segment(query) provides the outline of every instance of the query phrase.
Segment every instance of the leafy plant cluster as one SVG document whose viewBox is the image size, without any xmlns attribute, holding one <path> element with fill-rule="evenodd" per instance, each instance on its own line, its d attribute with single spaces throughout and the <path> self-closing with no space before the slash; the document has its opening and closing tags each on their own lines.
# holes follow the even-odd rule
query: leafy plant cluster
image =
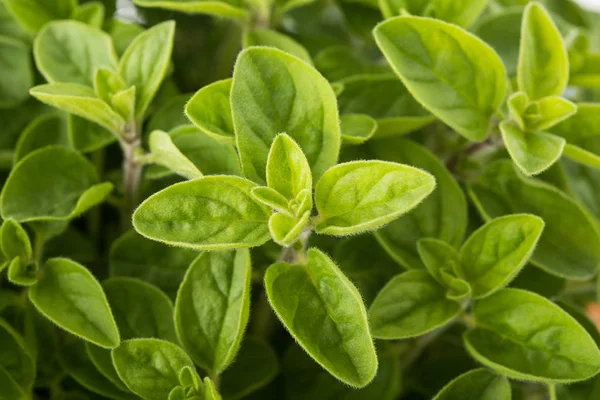
<svg viewBox="0 0 600 400">
<path fill-rule="evenodd" d="M 134 0 L 143 25 L 115 18 L 116 1 L 38 0 L 0 1 L 0 214 L 0 400 L 194 400 L 279 399 L 592 400 L 600 398 L 600 316 L 596 279 L 600 258 L 600 19 L 568 0 L 334 0 Z"/>
</svg>

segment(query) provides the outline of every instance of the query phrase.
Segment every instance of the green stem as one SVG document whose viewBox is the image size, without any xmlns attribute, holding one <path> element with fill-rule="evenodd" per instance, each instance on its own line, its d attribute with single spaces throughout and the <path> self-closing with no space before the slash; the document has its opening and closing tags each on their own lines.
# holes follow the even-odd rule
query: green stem
<svg viewBox="0 0 600 400">
<path fill-rule="evenodd" d="M 556 386 L 553 384 L 548 384 L 549 399 L 552 400 L 557 400 Z"/>
<path fill-rule="evenodd" d="M 140 134 L 135 127 L 131 127 L 124 135 L 121 145 L 124 157 L 123 164 L 123 188 L 125 201 L 121 211 L 121 225 L 123 232 L 131 228 L 131 216 L 137 205 L 143 165 L 139 161 L 139 155 L 142 151 Z"/>
<path fill-rule="evenodd" d="M 45 235 L 44 228 L 38 227 L 35 231 L 35 236 L 33 253 L 34 261 L 40 264 L 43 259 L 44 248 L 45 244 Z"/>
</svg>

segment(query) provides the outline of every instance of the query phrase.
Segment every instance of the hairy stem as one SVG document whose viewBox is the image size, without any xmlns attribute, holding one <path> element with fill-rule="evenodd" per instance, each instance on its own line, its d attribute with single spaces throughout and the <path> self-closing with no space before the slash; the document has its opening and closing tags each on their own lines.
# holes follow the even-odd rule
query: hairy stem
<svg viewBox="0 0 600 400">
<path fill-rule="evenodd" d="M 131 216 L 138 202 L 139 189 L 143 166 L 139 159 L 139 154 L 141 151 L 141 139 L 139 133 L 135 127 L 131 127 L 123 136 L 121 143 L 124 158 L 123 163 L 123 188 L 125 201 L 121 210 L 121 225 L 123 232 L 131 227 Z"/>
<path fill-rule="evenodd" d="M 35 231 L 35 236 L 33 253 L 34 261 L 39 264 L 42 262 L 43 258 L 44 249 L 45 241 L 45 233 L 44 228 L 37 228 Z"/>
<path fill-rule="evenodd" d="M 548 384 L 548 388 L 549 398 L 551 400 L 557 400 L 556 386 L 553 384 Z"/>
</svg>

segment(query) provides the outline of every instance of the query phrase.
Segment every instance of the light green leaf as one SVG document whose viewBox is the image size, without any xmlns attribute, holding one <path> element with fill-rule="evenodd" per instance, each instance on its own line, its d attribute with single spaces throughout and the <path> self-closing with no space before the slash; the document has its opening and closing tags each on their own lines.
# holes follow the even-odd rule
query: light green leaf
<svg viewBox="0 0 600 400">
<path fill-rule="evenodd" d="M 456 249 L 448 244 L 438 239 L 430 238 L 422 238 L 417 243 L 417 249 L 422 261 L 430 275 L 441 284 L 448 289 L 446 295 L 449 299 L 456 300 L 471 294 L 471 288 L 464 280 L 455 277 L 461 269 L 459 255 Z"/>
<path fill-rule="evenodd" d="M 104 127 L 86 119 L 77 116 L 73 114 L 69 114 L 67 118 L 68 126 L 68 134 L 69 142 L 73 148 L 84 153 L 92 152 L 100 149 L 116 141 L 117 137 L 114 133 Z"/>
<path fill-rule="evenodd" d="M 507 105 L 510 114 L 510 118 L 523 130 L 525 130 L 525 123 L 523 117 L 528 106 L 530 102 L 528 97 L 525 92 L 521 91 L 514 93 L 508 98 Z"/>
<path fill-rule="evenodd" d="M 30 90 L 30 94 L 42 102 L 57 108 L 87 119 L 100 125 L 113 132 L 119 132 L 125 123 L 124 119 L 106 103 L 96 97 L 93 89 L 87 87 L 82 85 L 71 83 L 54 83 L 36 86 Z"/>
<path fill-rule="evenodd" d="M 254 29 L 248 31 L 243 38 L 243 43 L 244 47 L 259 46 L 266 46 L 276 48 L 297 57 L 302 60 L 311 65 L 313 64 L 309 53 L 303 46 L 290 37 L 286 35 L 270 29 Z"/>
<path fill-rule="evenodd" d="M 20 257 L 23 262 L 27 263 L 32 258 L 32 246 L 28 235 L 21 225 L 11 219 L 8 219 L 3 222 L 0 232 L 0 241 L 2 252 L 7 259 L 10 260 L 16 257 Z"/>
<path fill-rule="evenodd" d="M 246 10 L 246 4 L 238 0 L 229 0 L 225 1 L 211 0 L 134 0 L 135 4 L 142 7 L 153 7 L 182 12 L 190 14 L 206 14 L 233 19 L 246 22 L 249 16 Z"/>
<path fill-rule="evenodd" d="M 289 208 L 289 201 L 278 192 L 271 188 L 262 186 L 263 187 L 256 187 L 251 190 L 251 194 L 254 199 L 259 202 L 267 206 L 272 208 L 277 211 L 289 214 L 291 217 L 293 214 Z"/>
<path fill-rule="evenodd" d="M 467 205 L 465 197 L 460 187 L 452 175 L 439 159 L 423 147 L 411 141 L 400 138 L 390 138 L 368 142 L 366 148 L 368 157 L 383 160 L 405 163 L 428 171 L 434 175 L 437 185 L 436 190 L 432 193 L 420 204 L 414 210 L 376 232 L 375 236 L 384 248 L 397 262 L 410 269 L 424 268 L 416 247 L 419 239 L 427 237 L 440 239 L 454 247 L 458 247 L 462 243 L 467 221 Z"/>
<path fill-rule="evenodd" d="M 374 135 L 378 128 L 378 124 L 376 120 L 365 114 L 347 114 L 341 116 L 341 124 L 342 138 L 345 143 L 355 145 L 364 143 Z"/>
<path fill-rule="evenodd" d="M 372 61 L 365 57 L 353 47 L 341 45 L 336 45 L 324 49 L 318 52 L 314 59 L 316 68 L 331 82 L 338 84 L 340 80 L 351 77 L 358 78 L 375 78 L 377 74 L 386 73 L 391 76 L 389 67 Z M 397 78 L 393 76 L 394 80 L 398 82 Z"/>
<path fill-rule="evenodd" d="M 478 180 L 469 186 L 469 194 L 484 219 L 489 220 L 502 215 L 518 213 L 530 213 L 538 216 L 544 220 L 545 228 L 530 262 L 550 273 L 562 277 L 579 280 L 588 279 L 597 273 L 600 262 L 600 237 L 595 223 L 589 213 L 581 205 L 559 190 L 538 180 L 523 177 L 509 161 L 499 161 L 490 165 Z"/>
<path fill-rule="evenodd" d="M 524 111 L 523 116 L 524 125 L 528 131 L 535 132 L 548 129 L 575 114 L 577 110 L 577 106 L 573 103 L 567 100 L 557 96 L 548 96 L 540 99 L 530 104 Z"/>
<path fill-rule="evenodd" d="M 0 199 L 3 219 L 11 218 L 18 222 L 33 221 L 51 221 L 68 220 L 76 217 L 104 200 L 112 190 L 112 184 L 108 183 L 97 184 L 97 175 L 93 166 L 85 157 L 73 150 L 62 147 L 52 146 L 34 151 L 19 162 L 12 171 L 3 189 Z"/>
<path fill-rule="evenodd" d="M 349 385 L 359 387 L 367 385 L 376 375 L 377 367 L 377 358 L 369 330 L 365 308 L 359 293 L 349 280 L 345 277 L 331 259 L 317 249 L 309 249 L 307 266 L 286 264 L 282 262 L 271 265 L 265 275 L 265 287 L 270 302 L 280 320 L 296 340 L 313 359 L 334 376 Z"/>
<path fill-rule="evenodd" d="M 455 0 L 451 1 L 443 0 L 380 0 L 379 5 L 385 17 L 389 18 L 406 13 L 421 16 L 434 18 L 464 27 L 468 27 L 473 24 L 484 10 L 487 4 L 487 0 Z"/>
<path fill-rule="evenodd" d="M 113 17 L 109 22 L 106 30 L 111 36 L 116 51 L 119 56 L 122 56 L 131 42 L 140 34 L 144 31 L 144 28 L 138 24 L 130 22 L 122 21 Z"/>
<path fill-rule="evenodd" d="M 268 384 L 276 377 L 279 371 L 279 362 L 277 354 L 268 343 L 263 340 L 251 336 L 245 338 L 235 359 L 229 368 L 223 372 L 220 386 L 224 398 L 228 400 L 238 400 Z"/>
<path fill-rule="evenodd" d="M 308 222 L 310 217 L 310 211 L 306 211 L 304 214 L 297 218 L 291 216 L 286 213 L 274 213 L 269 220 L 269 229 L 271 236 L 275 242 L 282 246 L 287 247 L 289 246 L 299 239 L 300 236 Z"/>
<path fill-rule="evenodd" d="M 103 282 L 102 285 L 111 308 L 122 339 L 143 338 L 159 338 L 176 343 L 175 327 L 173 321 L 173 305 L 171 301 L 163 292 L 153 285 L 137 279 L 120 277 L 121 278 L 111 278 Z"/>
<path fill-rule="evenodd" d="M 375 138 L 402 135 L 419 129 L 435 121 L 434 117 L 417 102 L 404 85 L 396 76 L 389 74 L 363 75 L 352 76 L 340 81 L 344 89 L 338 96 L 339 109 L 341 114 L 365 114 L 374 118 L 377 123 L 377 129 L 375 133 Z"/>
<path fill-rule="evenodd" d="M 232 79 L 224 79 L 210 84 L 201 89 L 190 99 L 185 108 L 185 113 L 192 123 L 204 132 L 218 140 L 233 143 L 235 142 L 233 123 L 231 115 L 230 95 Z"/>
<path fill-rule="evenodd" d="M 6 380 L 18 385 L 24 392 L 31 392 L 34 383 L 36 371 L 34 359 L 28 348 L 26 343 L 19 333 L 12 328 L 6 321 L 0 318 L 0 343 L 2 343 L 2 352 L 0 352 L 0 376 L 4 376 L 2 380 Z M 0 392 L 5 392 L 3 386 Z"/>
<path fill-rule="evenodd" d="M 127 89 L 127 85 L 118 73 L 111 69 L 101 67 L 96 69 L 94 77 L 93 86 L 97 97 L 108 104 L 111 104 L 113 95 L 123 90 Z"/>
<path fill-rule="evenodd" d="M 8 280 L 12 283 L 16 285 L 23 286 L 29 286 L 33 285 L 37 282 L 38 276 L 38 267 L 37 263 L 29 261 L 18 256 L 14 258 L 10 264 L 8 271 Z"/>
<path fill-rule="evenodd" d="M 236 63 L 231 91 L 231 105 L 237 143 L 244 173 L 249 179 L 264 183 L 268 152 L 272 142 L 279 133 L 285 132 L 295 140 L 304 152 L 312 170 L 313 179 L 318 179 L 326 170 L 337 162 L 341 137 L 335 96 L 329 83 L 312 67 L 295 57 L 276 49 L 255 47 L 242 51 Z"/>
<path fill-rule="evenodd" d="M 148 106 L 154 97 L 167 72 L 171 56 L 175 31 L 175 24 L 172 20 L 157 25 L 141 33 L 134 39 L 120 59 L 118 70 L 128 86 L 136 86 L 136 117 L 139 122 L 144 115 Z"/>
<path fill-rule="evenodd" d="M 160 131 L 155 131 L 150 134 L 149 145 L 151 153 L 148 157 L 148 161 L 165 166 L 178 174 L 188 179 L 195 179 L 203 176 L 202 172 L 181 152 L 173 142 L 171 137 L 166 132 Z"/>
<path fill-rule="evenodd" d="M 531 100 L 536 100 L 548 96 L 560 96 L 568 83 L 569 74 L 568 55 L 560 33 L 550 16 L 543 6 L 536 2 L 532 2 L 526 7 L 523 17 L 517 77 L 519 89 L 526 92 Z"/>
<path fill-rule="evenodd" d="M 121 345 L 112 351 L 113 362 L 120 377 L 130 390 L 146 400 L 165 400 L 173 388 L 179 385 L 179 373 L 183 367 L 188 367 L 194 370 L 194 365 L 185 352 L 176 345 L 169 342 L 157 339 L 131 339 L 121 343 Z"/>
<path fill-rule="evenodd" d="M 23 131 L 15 148 L 14 161 L 16 163 L 30 153 L 45 146 L 58 145 L 58 146 L 71 147 L 67 135 L 67 128 L 65 118 L 57 114 L 47 114 L 34 119 Z"/>
<path fill-rule="evenodd" d="M 176 184 L 151 196 L 140 205 L 133 215 L 133 225 L 137 231 L 148 238 L 169 244 L 201 250 L 223 250 L 227 249 L 258 246 L 269 240 L 267 222 L 271 212 L 266 207 L 254 201 L 249 192 L 257 185 L 245 179 L 232 176 L 207 176 L 195 180 Z"/>
<path fill-rule="evenodd" d="M 266 180 L 269 188 L 273 189 L 289 200 L 296 199 L 302 190 L 307 190 L 312 191 L 312 178 L 310 166 L 302 150 L 294 140 L 286 134 L 279 134 L 274 140 L 270 148 L 267 161 L 266 172 Z"/>
<path fill-rule="evenodd" d="M 341 236 L 368 230 L 374 230 L 379 228 L 412 209 L 432 192 L 435 187 L 435 180 L 433 176 L 422 170 L 405 165 L 390 162 L 371 160 L 373 161 L 357 161 L 340 164 L 328 170 L 317 183 L 315 193 L 315 200 L 320 220 L 316 228 L 319 233 Z"/>
<path fill-rule="evenodd" d="M 84 267 L 68 259 L 56 258 L 47 261 L 37 283 L 29 290 L 29 298 L 38 310 L 44 315 L 65 330 L 93 343 L 105 348 L 113 348 L 119 345 L 120 339 L 118 330 L 104 293 L 100 285 L 89 271 Z"/>
<path fill-rule="evenodd" d="M 596 375 L 600 369 L 600 351 L 590 336 L 570 315 L 542 296 L 518 289 L 506 289 L 475 303 L 473 310 L 477 327 L 465 333 L 464 339 L 467 350 L 476 360 L 510 378 L 531 381 L 565 383 L 584 380 Z"/>
<path fill-rule="evenodd" d="M 127 89 L 119 91 L 112 96 L 111 103 L 112 108 L 116 111 L 127 121 L 134 121 L 136 102 L 136 86 L 132 86 Z"/>
<path fill-rule="evenodd" d="M 36 32 L 49 22 L 58 19 L 69 19 L 77 4 L 75 0 L 6 0 L 5 3 L 11 13 L 19 23 L 31 31 Z"/>
<path fill-rule="evenodd" d="M 503 140 L 508 151 L 512 159 L 525 175 L 529 176 L 539 174 L 554 164 L 560 157 L 566 143 L 565 139 L 551 134 L 540 132 L 524 132 L 518 127 L 504 120 L 500 125 Z"/>
<path fill-rule="evenodd" d="M 36 37 L 34 44 L 34 55 L 37 67 L 49 83 L 73 83 L 90 86 L 94 84 L 95 69 L 102 67 L 109 69 L 115 69 L 117 60 L 110 36 L 98 29 L 77 21 L 70 20 L 68 21 L 54 21 L 45 26 Z"/>
<path fill-rule="evenodd" d="M 476 37 L 456 26 L 432 19 L 404 16 L 388 20 L 378 25 L 373 32 L 378 45 L 411 94 L 426 108 L 451 127 L 469 140 L 480 141 L 488 136 L 491 118 L 504 100 L 506 88 L 506 72 L 501 60 L 492 48 Z"/>
<path fill-rule="evenodd" d="M 419 270 L 405 272 L 395 277 L 381 290 L 373 302 L 369 310 L 369 323 L 374 337 L 388 340 L 409 338 L 422 335 L 444 325 L 460 314 L 461 308 L 459 303 L 446 298 L 446 289 L 432 278 L 427 271 Z"/>
<path fill-rule="evenodd" d="M 30 49 L 20 41 L 9 37 L 0 36 L 0 108 L 14 108 L 27 99 L 29 89 L 34 83 L 34 77 L 30 57 Z"/>
<path fill-rule="evenodd" d="M 86 360 L 86 364 L 92 363 L 96 370 L 112 383 L 113 386 L 124 392 L 129 392 L 129 389 L 125 385 L 118 375 L 112 361 L 111 350 L 102 348 L 87 342 L 85 348 L 89 361 Z M 108 388 L 112 385 L 102 385 Z M 97 376 L 97 371 L 93 373 Z"/>
<path fill-rule="evenodd" d="M 101 2 L 97 1 L 93 1 L 88 3 L 80 5 L 75 9 L 71 17 L 73 19 L 84 23 L 97 28 L 101 28 L 104 21 L 105 15 L 105 7 Z"/>
<path fill-rule="evenodd" d="M 251 273 L 250 253 L 246 248 L 227 252 L 204 252 L 192 263 L 178 292 L 175 310 L 175 321 L 179 339 L 195 363 L 214 374 L 222 373 L 234 359 L 239 349 L 249 317 Z"/>
<path fill-rule="evenodd" d="M 461 375 L 446 386 L 439 392 L 433 400 L 460 400 L 472 397 L 481 400 L 511 400 L 511 385 L 505 377 L 495 374 L 486 369 L 476 369 Z"/>
<path fill-rule="evenodd" d="M 472 234 L 461 248 L 458 275 L 471 285 L 474 299 L 486 297 L 507 285 L 519 272 L 524 266 L 532 254 L 541 235 L 544 227 L 544 221 L 540 218 L 533 215 L 523 214 L 515 214 L 494 219 L 484 225 Z"/>
<path fill-rule="evenodd" d="M 173 299 L 189 265 L 198 255 L 196 251 L 164 245 L 164 244 L 146 239 L 132 230 L 128 232 L 113 242 L 110 252 L 109 261 L 110 276 L 134 277 L 155 285 L 167 293 Z"/>
</svg>

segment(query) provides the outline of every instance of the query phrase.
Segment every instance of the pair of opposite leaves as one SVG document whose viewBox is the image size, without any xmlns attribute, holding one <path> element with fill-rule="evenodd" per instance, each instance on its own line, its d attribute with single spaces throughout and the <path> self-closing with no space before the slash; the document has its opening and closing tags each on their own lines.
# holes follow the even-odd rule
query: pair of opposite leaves
<svg viewBox="0 0 600 400">
<path fill-rule="evenodd" d="M 392 66 L 412 95 L 427 109 L 459 133 L 470 140 L 481 141 L 488 137 L 493 120 L 506 98 L 506 73 L 504 65 L 495 51 L 478 38 L 457 27 L 440 21 L 415 17 L 399 17 L 383 22 L 375 28 L 374 33 L 377 43 Z M 577 106 L 559 97 L 568 83 L 568 57 L 561 35 L 548 14 L 540 4 L 530 2 L 523 16 L 518 72 L 519 95 L 522 100 L 525 96 L 525 104 L 522 108 L 511 107 L 513 121 L 503 122 L 500 126 L 506 147 L 514 161 L 525 174 L 530 175 L 540 173 L 554 163 L 561 155 L 566 143 L 564 138 L 537 131 L 549 128 L 574 114 Z M 523 124 L 523 117 L 534 121 L 528 127 Z"/>
</svg>

